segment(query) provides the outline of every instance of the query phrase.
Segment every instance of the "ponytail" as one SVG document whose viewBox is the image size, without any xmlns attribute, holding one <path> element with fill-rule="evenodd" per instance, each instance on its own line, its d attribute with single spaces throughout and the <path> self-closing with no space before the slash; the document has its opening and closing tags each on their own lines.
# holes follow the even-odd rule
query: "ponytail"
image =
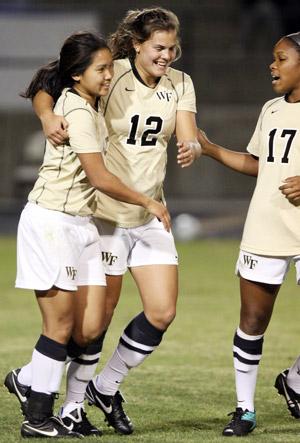
<svg viewBox="0 0 300 443">
<path fill-rule="evenodd" d="M 53 97 L 54 101 L 56 101 L 61 93 L 62 88 L 62 84 L 60 76 L 59 67 L 59 59 L 58 59 L 42 67 L 37 71 L 24 93 L 20 93 L 21 97 L 28 98 L 32 100 L 39 90 L 44 90 Z"/>
</svg>

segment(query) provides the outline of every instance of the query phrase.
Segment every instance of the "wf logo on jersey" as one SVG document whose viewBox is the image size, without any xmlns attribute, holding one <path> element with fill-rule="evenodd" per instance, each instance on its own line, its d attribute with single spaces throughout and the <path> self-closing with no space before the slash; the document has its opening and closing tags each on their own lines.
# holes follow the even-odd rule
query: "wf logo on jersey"
<svg viewBox="0 0 300 443">
<path fill-rule="evenodd" d="M 160 100 L 167 100 L 168 102 L 170 101 L 172 96 L 172 92 L 170 91 L 160 91 L 156 92 L 156 94 Z"/>
<path fill-rule="evenodd" d="M 115 256 L 110 252 L 102 251 L 102 261 L 110 265 L 114 264 L 118 257 L 119 256 Z"/>
<path fill-rule="evenodd" d="M 76 276 L 77 272 L 77 268 L 76 270 L 75 268 L 70 266 L 66 266 L 66 268 L 67 276 L 71 278 L 71 280 L 74 280 Z"/>
<path fill-rule="evenodd" d="M 250 269 L 254 269 L 256 265 L 258 262 L 258 260 L 254 260 L 251 256 L 243 254 L 244 260 L 244 265 L 246 265 Z"/>
</svg>

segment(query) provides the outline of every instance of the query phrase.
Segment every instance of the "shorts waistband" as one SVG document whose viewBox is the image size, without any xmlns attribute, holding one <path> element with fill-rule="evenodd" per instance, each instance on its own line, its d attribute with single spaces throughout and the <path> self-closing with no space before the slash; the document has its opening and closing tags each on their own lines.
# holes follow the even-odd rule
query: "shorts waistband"
<svg viewBox="0 0 300 443">
<path fill-rule="evenodd" d="M 92 216 L 86 216 L 74 215 L 50 209 L 45 208 L 33 202 L 28 202 L 25 206 L 24 210 L 28 209 L 28 210 L 32 216 L 36 215 L 36 216 L 60 220 L 64 220 L 69 223 L 72 223 L 78 225 L 83 225 L 92 222 Z"/>
</svg>

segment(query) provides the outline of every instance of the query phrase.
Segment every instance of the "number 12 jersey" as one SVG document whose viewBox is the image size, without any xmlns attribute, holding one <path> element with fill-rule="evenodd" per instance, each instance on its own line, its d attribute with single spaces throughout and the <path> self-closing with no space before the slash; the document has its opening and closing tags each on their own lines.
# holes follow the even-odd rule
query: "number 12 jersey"
<svg viewBox="0 0 300 443">
<path fill-rule="evenodd" d="M 105 162 L 108 169 L 130 187 L 157 200 L 163 200 L 163 184 L 165 176 L 167 159 L 167 146 L 176 124 L 176 113 L 181 110 L 196 113 L 196 101 L 194 87 L 191 79 L 187 74 L 169 67 L 166 74 L 161 77 L 155 88 L 150 88 L 138 80 L 129 59 L 115 60 L 115 72 L 109 94 L 103 98 L 103 111 L 109 134 L 109 146 L 105 156 Z M 134 227 L 147 223 L 153 216 L 140 207 L 117 201 L 100 193 L 96 216 L 116 222 L 119 227 Z"/>
</svg>

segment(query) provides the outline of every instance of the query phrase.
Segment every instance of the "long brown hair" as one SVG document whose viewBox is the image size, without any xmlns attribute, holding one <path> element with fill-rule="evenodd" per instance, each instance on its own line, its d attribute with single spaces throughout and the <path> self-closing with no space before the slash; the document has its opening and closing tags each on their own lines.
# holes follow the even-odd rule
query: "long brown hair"
<svg viewBox="0 0 300 443">
<path fill-rule="evenodd" d="M 109 38 L 108 43 L 112 51 L 113 57 L 115 59 L 129 58 L 134 60 L 135 56 L 135 51 L 133 46 L 133 42 L 143 43 L 148 40 L 154 31 L 176 31 L 177 36 L 176 49 L 176 60 L 181 56 L 181 49 L 179 37 L 180 26 L 178 18 L 172 11 L 159 7 L 154 8 L 145 8 L 141 10 L 129 10 L 126 15 L 120 23 L 117 29 Z"/>
</svg>

